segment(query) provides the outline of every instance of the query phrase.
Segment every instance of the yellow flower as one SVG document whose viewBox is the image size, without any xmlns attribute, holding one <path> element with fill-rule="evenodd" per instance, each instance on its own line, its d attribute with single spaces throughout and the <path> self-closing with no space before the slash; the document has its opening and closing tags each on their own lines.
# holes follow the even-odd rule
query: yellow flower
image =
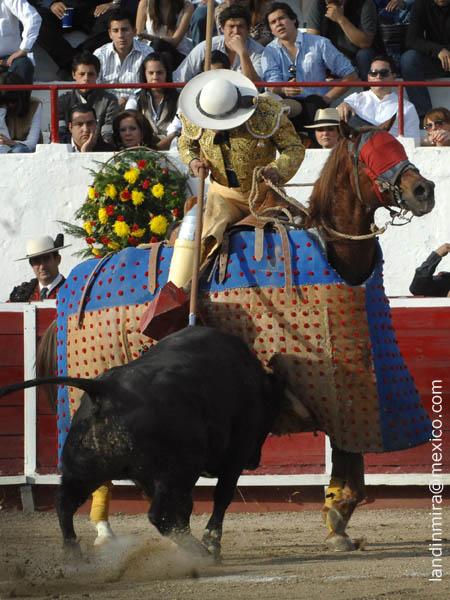
<svg viewBox="0 0 450 600">
<path fill-rule="evenodd" d="M 114 250 L 116 250 L 120 248 L 120 244 L 117 242 L 110 242 L 109 244 L 108 242 L 108 247 Z"/>
<path fill-rule="evenodd" d="M 161 235 L 165 234 L 166 231 L 168 226 L 168 220 L 163 215 L 159 215 L 155 217 L 150 221 L 150 227 L 151 231 L 157 235 Z M 163 187 L 162 184 L 161 187 Z"/>
<path fill-rule="evenodd" d="M 136 206 L 137 206 L 143 203 L 144 199 L 144 195 L 143 193 L 136 190 L 133 190 L 131 195 L 133 204 Z"/>
<path fill-rule="evenodd" d="M 124 174 L 124 178 L 128 183 L 133 184 L 136 182 L 139 176 L 139 170 L 135 168 L 131 168 L 126 172 Z"/>
<path fill-rule="evenodd" d="M 115 233 L 121 238 L 129 236 L 130 232 L 130 228 L 128 224 L 124 221 L 120 221 L 118 220 L 114 223 L 113 228 Z"/>
<path fill-rule="evenodd" d="M 87 234 L 90 235 L 92 234 L 92 227 L 91 222 L 88 221 L 84 223 L 83 226 Z"/>
<path fill-rule="evenodd" d="M 107 222 L 108 218 L 107 212 L 105 208 L 100 208 L 98 211 L 98 217 L 101 224 L 105 224 Z"/>
<path fill-rule="evenodd" d="M 90 200 L 94 200 L 96 197 L 95 187 L 89 186 L 88 191 L 88 197 Z"/>
<path fill-rule="evenodd" d="M 162 198 L 164 194 L 164 186 L 161 184 L 157 184 L 152 187 L 152 193 L 154 197 L 158 198 Z"/>
<path fill-rule="evenodd" d="M 114 184 L 107 184 L 105 188 L 105 192 L 106 196 L 112 199 L 113 199 L 116 197 L 117 193 L 116 186 L 115 188 Z"/>
<path fill-rule="evenodd" d="M 137 238 L 141 238 L 145 233 L 145 228 L 140 228 L 142 229 L 137 229 L 133 231 L 132 230 L 132 235 Z"/>
<path fill-rule="evenodd" d="M 100 250 L 96 248 L 92 248 L 92 254 L 94 254 L 94 256 L 99 257 L 101 256 L 101 252 Z"/>
</svg>

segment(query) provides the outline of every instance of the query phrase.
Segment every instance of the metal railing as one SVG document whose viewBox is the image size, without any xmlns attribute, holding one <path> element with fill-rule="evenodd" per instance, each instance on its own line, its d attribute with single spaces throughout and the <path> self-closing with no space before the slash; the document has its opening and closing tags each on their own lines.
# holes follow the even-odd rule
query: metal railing
<svg viewBox="0 0 450 600">
<path fill-rule="evenodd" d="M 352 81 L 292 82 L 255 82 L 256 87 L 268 87 L 275 88 L 280 87 L 336 87 L 349 88 L 388 87 L 397 88 L 398 98 L 398 127 L 399 135 L 404 135 L 404 87 L 450 87 L 450 81 L 395 81 Z M 175 83 L 153 84 L 144 83 L 82 84 L 63 82 L 57 84 L 15 85 L 0 86 L 0 90 L 46 90 L 50 91 L 51 111 L 51 143 L 59 143 L 58 92 L 62 90 L 81 89 L 120 89 L 181 88 L 187 84 L 179 82 Z"/>
</svg>

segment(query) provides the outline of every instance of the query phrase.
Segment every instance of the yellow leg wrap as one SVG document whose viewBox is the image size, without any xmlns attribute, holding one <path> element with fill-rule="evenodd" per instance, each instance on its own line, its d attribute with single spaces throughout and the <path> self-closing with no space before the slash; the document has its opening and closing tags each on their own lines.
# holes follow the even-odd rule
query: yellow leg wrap
<svg viewBox="0 0 450 600">
<path fill-rule="evenodd" d="M 101 486 L 93 492 L 92 497 L 92 504 L 90 514 L 90 520 L 94 522 L 104 521 L 108 521 L 109 513 L 109 508 L 111 497 L 111 490 L 113 489 L 113 485 L 110 481 L 109 483 Z"/>
<path fill-rule="evenodd" d="M 328 517 L 328 512 L 332 505 L 333 501 L 337 501 L 341 499 L 343 494 L 343 489 L 345 485 L 345 481 L 343 479 L 336 477 L 332 477 L 328 486 L 326 494 L 325 503 L 322 512 L 326 525 L 331 532 L 333 529 L 329 522 Z"/>
</svg>

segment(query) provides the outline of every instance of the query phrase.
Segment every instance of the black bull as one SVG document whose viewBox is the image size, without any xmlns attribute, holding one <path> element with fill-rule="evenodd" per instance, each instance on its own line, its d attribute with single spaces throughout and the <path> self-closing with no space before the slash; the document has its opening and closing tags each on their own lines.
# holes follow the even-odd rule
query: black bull
<svg viewBox="0 0 450 600">
<path fill-rule="evenodd" d="M 244 469 L 255 469 L 259 464 L 262 446 L 278 412 L 282 391 L 281 384 L 272 376 L 267 374 L 244 342 L 236 336 L 210 328 L 188 327 L 164 339 L 139 358 L 124 366 L 115 367 L 92 380 L 66 377 L 43 378 L 9 386 L 0 390 L 0 396 L 15 390 L 51 382 L 71 385 L 84 390 L 79 410 L 75 413 L 62 453 L 62 478 L 57 494 L 57 510 L 65 549 L 80 553 L 72 521 L 74 513 L 101 484 L 112 479 L 130 479 L 136 482 L 152 501 L 148 518 L 163 535 L 169 536 L 182 547 L 207 554 L 206 548 L 217 557 L 220 553 L 220 544 L 224 514 L 233 497 L 238 479 Z M 204 546 L 191 535 L 189 525 L 192 508 L 192 491 L 200 475 L 219 478 L 214 493 L 214 508 L 203 537 Z"/>
</svg>

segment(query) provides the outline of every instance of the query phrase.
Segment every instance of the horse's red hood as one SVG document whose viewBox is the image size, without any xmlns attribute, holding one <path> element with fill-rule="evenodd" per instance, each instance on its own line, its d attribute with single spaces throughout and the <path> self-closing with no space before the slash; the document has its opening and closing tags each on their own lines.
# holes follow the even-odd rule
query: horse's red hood
<svg viewBox="0 0 450 600">
<path fill-rule="evenodd" d="M 392 168 L 399 163 L 408 159 L 404 148 L 400 142 L 389 133 L 382 131 L 371 136 L 365 144 L 361 147 L 359 159 L 369 168 L 367 170 L 370 177 L 373 179 Z"/>
</svg>

